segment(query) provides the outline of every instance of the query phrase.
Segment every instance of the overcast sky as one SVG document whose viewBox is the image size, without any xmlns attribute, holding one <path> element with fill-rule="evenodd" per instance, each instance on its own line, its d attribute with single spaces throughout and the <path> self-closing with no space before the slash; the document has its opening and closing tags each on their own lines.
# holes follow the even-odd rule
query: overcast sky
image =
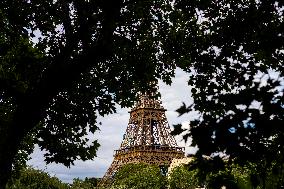
<svg viewBox="0 0 284 189">
<path fill-rule="evenodd" d="M 62 165 L 53 163 L 46 165 L 43 159 L 42 153 L 37 147 L 31 157 L 33 158 L 27 163 L 35 168 L 44 170 L 52 175 L 56 176 L 64 182 L 72 183 L 73 178 L 98 177 L 102 177 L 113 160 L 113 151 L 119 148 L 122 138 L 127 126 L 129 118 L 129 109 L 125 109 L 118 108 L 117 113 L 104 117 L 99 118 L 98 122 L 102 122 L 100 129 L 93 137 L 98 140 L 101 145 L 97 153 L 97 157 L 93 160 L 89 161 L 76 161 L 74 166 L 67 168 Z M 192 103 L 190 89 L 187 84 L 188 80 L 187 74 L 181 70 L 177 70 L 176 75 L 171 86 L 166 85 L 159 81 L 159 88 L 163 105 L 167 109 L 166 114 L 170 126 L 174 124 L 181 123 L 186 124 L 186 121 L 194 119 L 197 115 L 194 113 L 187 114 L 179 117 L 175 110 L 181 106 L 182 102 L 188 104 Z M 197 149 L 190 147 L 185 149 L 187 153 L 194 153 Z M 180 146 L 185 146 L 184 142 L 179 140 L 181 138 L 176 137 L 177 141 Z"/>
</svg>

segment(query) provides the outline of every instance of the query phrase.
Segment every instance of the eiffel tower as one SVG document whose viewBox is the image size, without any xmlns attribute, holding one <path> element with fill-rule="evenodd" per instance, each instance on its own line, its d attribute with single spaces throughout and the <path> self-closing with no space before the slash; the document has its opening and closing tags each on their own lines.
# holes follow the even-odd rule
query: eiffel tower
<svg viewBox="0 0 284 189">
<path fill-rule="evenodd" d="M 138 101 L 129 113 L 131 114 L 126 132 L 123 136 L 123 140 L 119 149 L 114 151 L 114 159 L 98 186 L 107 186 L 111 184 L 113 177 L 119 168 L 125 164 L 142 162 L 145 163 L 158 165 L 162 170 L 166 171 L 174 158 L 184 158 L 184 148 L 178 147 L 174 137 L 170 133 L 170 128 L 165 113 L 166 109 L 161 105 L 161 101 L 151 98 L 147 95 L 140 95 L 140 96 Z"/>
</svg>

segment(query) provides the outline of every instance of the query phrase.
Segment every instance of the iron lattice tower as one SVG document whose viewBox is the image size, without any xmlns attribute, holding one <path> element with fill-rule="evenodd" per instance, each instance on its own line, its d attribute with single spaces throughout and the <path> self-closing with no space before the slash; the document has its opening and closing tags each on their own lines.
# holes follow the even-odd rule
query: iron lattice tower
<svg viewBox="0 0 284 189">
<path fill-rule="evenodd" d="M 169 166 L 173 158 L 184 158 L 184 148 L 178 147 L 176 142 L 174 138 L 170 133 L 170 129 L 165 113 L 166 109 L 161 105 L 161 101 L 151 98 L 147 95 L 140 95 L 139 100 L 129 113 L 130 113 L 130 117 L 126 132 L 123 137 L 123 140 L 118 150 L 115 150 L 114 159 L 111 165 L 100 182 L 100 186 L 104 186 L 110 184 L 114 175 L 119 168 L 124 165 L 130 163 L 139 163 L 141 162 L 149 164 L 154 164 L 164 168 Z"/>
</svg>

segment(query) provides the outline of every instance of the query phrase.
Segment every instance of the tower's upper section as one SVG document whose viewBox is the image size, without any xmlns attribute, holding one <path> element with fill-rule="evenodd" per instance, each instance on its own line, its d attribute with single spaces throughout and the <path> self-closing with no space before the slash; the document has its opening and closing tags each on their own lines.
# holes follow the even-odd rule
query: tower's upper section
<svg viewBox="0 0 284 189">
<path fill-rule="evenodd" d="M 131 108 L 129 122 L 121 144 L 120 149 L 123 149 L 140 146 L 171 147 L 177 147 L 177 144 L 174 138 L 170 133 L 170 129 L 165 113 L 166 109 L 162 105 L 161 101 L 157 99 L 151 98 L 146 94 L 141 94 L 138 101 L 132 109 Z"/>
<path fill-rule="evenodd" d="M 142 94 L 139 96 L 139 100 L 131 110 L 131 112 L 135 111 L 139 109 L 157 109 L 161 110 L 166 111 L 162 105 L 162 102 L 160 100 L 152 98 L 149 97 L 149 95 L 143 94 Z"/>
</svg>

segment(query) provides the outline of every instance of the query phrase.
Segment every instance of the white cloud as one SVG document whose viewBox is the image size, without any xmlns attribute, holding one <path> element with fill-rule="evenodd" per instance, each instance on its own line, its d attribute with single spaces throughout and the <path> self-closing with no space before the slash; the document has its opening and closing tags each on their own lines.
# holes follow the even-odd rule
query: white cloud
<svg viewBox="0 0 284 189">
<path fill-rule="evenodd" d="M 36 168 L 42 169 L 48 172 L 52 175 L 55 175 L 65 182 L 72 182 L 73 178 L 98 177 L 102 177 L 107 169 L 110 165 L 113 159 L 113 154 L 114 150 L 119 148 L 122 138 L 127 126 L 129 118 L 129 109 L 124 109 L 118 108 L 117 113 L 104 117 L 99 118 L 98 122 L 102 122 L 99 132 L 98 130 L 93 137 L 98 140 L 101 145 L 97 153 L 97 157 L 93 160 L 85 161 L 76 161 L 74 165 L 70 169 L 58 164 L 53 163 L 48 165 L 44 164 L 42 152 L 37 147 L 32 155 L 32 159 L 27 163 Z M 190 89 L 187 84 L 188 80 L 187 74 L 180 70 L 176 70 L 176 75 L 171 86 L 169 86 L 159 81 L 159 89 L 161 93 L 161 98 L 164 107 L 168 110 L 166 113 L 167 118 L 170 125 L 181 123 L 198 117 L 196 113 L 187 114 L 179 117 L 175 110 L 179 108 L 184 101 L 188 106 L 192 101 Z M 185 143 L 181 141 L 181 137 L 176 137 L 178 144 L 185 147 Z M 192 153 L 196 151 L 196 148 L 186 148 L 186 153 Z"/>
</svg>

